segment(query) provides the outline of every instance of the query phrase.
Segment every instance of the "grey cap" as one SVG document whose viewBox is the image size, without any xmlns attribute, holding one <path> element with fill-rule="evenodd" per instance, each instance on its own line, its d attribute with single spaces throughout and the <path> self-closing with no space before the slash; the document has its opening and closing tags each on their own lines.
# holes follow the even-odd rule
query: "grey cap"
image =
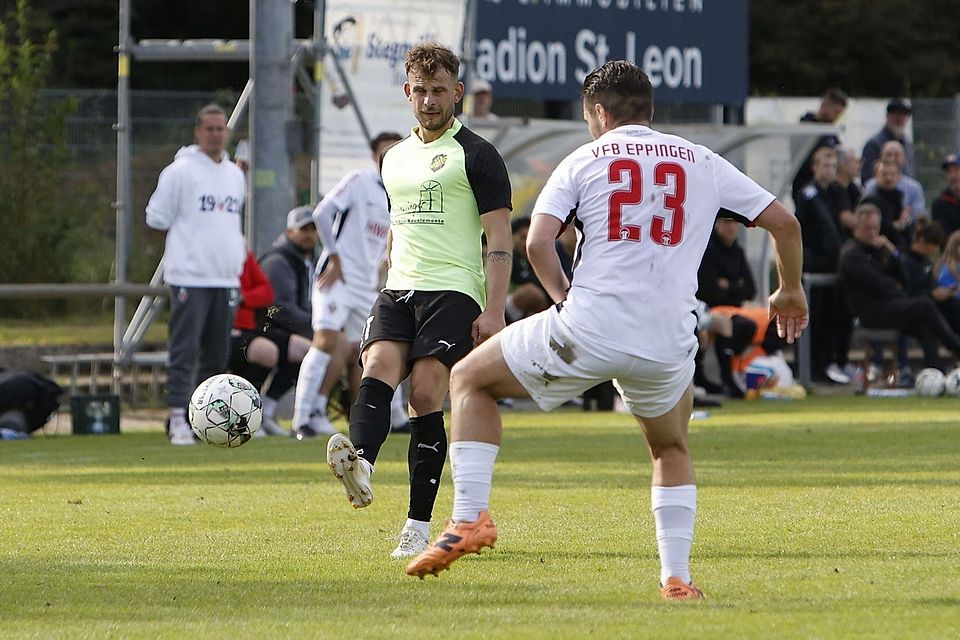
<svg viewBox="0 0 960 640">
<path fill-rule="evenodd" d="M 287 229 L 300 229 L 309 224 L 314 224 L 313 215 L 313 207 L 307 205 L 303 205 L 295 208 L 289 211 L 287 217 Z"/>
</svg>

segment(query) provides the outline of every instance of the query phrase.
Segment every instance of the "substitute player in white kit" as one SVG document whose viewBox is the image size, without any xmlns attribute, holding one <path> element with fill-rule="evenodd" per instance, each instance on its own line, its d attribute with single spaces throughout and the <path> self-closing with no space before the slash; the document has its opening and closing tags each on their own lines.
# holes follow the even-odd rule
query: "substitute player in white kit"
<svg viewBox="0 0 960 640">
<path fill-rule="evenodd" d="M 313 344 L 302 362 L 296 388 L 292 427 L 298 439 L 336 432 L 326 416 L 327 392 L 336 384 L 352 345 L 358 345 L 364 324 L 378 295 L 380 280 L 380 267 L 385 258 L 390 220 L 386 192 L 376 168 L 348 173 L 317 206 L 313 216 L 324 248 L 312 297 Z M 374 162 L 379 165 L 382 153 L 402 137 L 396 132 L 381 132 L 370 142 Z M 402 404 L 392 412 L 403 413 Z M 392 424 L 398 424 L 395 414 Z"/>
<path fill-rule="evenodd" d="M 623 60 L 607 63 L 586 77 L 583 90 L 584 116 L 594 141 L 575 150 L 557 166 L 535 204 L 527 245 L 530 263 L 557 306 L 512 325 L 475 349 L 454 368 L 451 379 L 452 427 L 450 453 L 455 491 L 452 520 L 438 540 L 407 566 L 406 573 L 420 577 L 446 569 L 455 559 L 494 544 L 498 535 L 487 508 L 502 426 L 495 399 L 527 394 L 544 410 L 551 410 L 600 382 L 612 379 L 644 431 L 653 462 L 651 499 L 661 563 L 661 594 L 668 599 L 700 599 L 704 595 L 691 581 L 689 566 L 696 506 L 694 470 L 687 444 L 687 428 L 692 406 L 692 377 L 694 372 L 697 270 L 718 213 L 769 230 L 775 243 L 780 286 L 768 301 L 780 335 L 792 343 L 807 325 L 807 308 L 801 285 L 802 249 L 799 223 L 773 196 L 708 148 L 650 129 L 653 101 L 651 82 L 641 69 Z M 554 238 L 574 216 L 577 220 L 580 260 L 571 283 L 563 273 L 554 246 Z"/>
</svg>

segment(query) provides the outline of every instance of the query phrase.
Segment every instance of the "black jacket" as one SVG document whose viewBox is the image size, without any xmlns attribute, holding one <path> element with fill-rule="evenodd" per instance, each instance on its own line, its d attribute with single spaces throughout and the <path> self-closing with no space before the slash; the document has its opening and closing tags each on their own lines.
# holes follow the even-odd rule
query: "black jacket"
<svg viewBox="0 0 960 640">
<path fill-rule="evenodd" d="M 846 242 L 841 251 L 839 262 L 839 273 L 841 288 L 851 312 L 854 316 L 868 315 L 875 305 L 893 299 L 907 297 L 905 289 L 907 278 L 901 261 L 884 249 L 864 245 L 853 239 Z"/>
<path fill-rule="evenodd" d="M 797 202 L 796 215 L 802 230 L 804 271 L 812 273 L 835 273 L 843 238 L 839 218 L 839 212 L 851 209 L 846 190 L 835 182 L 823 188 L 814 181 L 804 187 Z"/>
<path fill-rule="evenodd" d="M 299 249 L 288 240 L 285 235 L 281 235 L 259 260 L 262 269 L 273 287 L 275 296 L 273 314 L 268 313 L 267 324 L 308 338 L 312 337 L 312 309 L 310 297 L 312 285 L 311 270 Z M 313 257 L 310 264 L 314 264 Z"/>
<path fill-rule="evenodd" d="M 927 257 L 912 250 L 904 251 L 900 256 L 903 266 L 903 272 L 905 276 L 905 289 L 908 296 L 930 295 L 936 285 L 933 273 L 933 265 Z"/>
<path fill-rule="evenodd" d="M 711 307 L 723 305 L 740 306 L 745 302 L 751 300 L 756 294 L 756 286 L 744 252 L 736 241 L 728 248 L 716 234 L 712 233 L 698 272 L 698 282 L 699 288 L 696 297 Z M 729 287 L 723 288 L 717 284 L 720 278 L 728 279 Z"/>
<path fill-rule="evenodd" d="M 893 223 L 900 217 L 903 207 L 903 193 L 896 189 L 887 190 L 877 187 L 875 192 L 861 199 L 861 203 L 871 203 L 877 206 L 881 213 L 881 234 L 885 236 L 899 248 L 904 251 L 909 245 L 914 225 L 909 225 L 902 230 L 898 230 Z"/>
<path fill-rule="evenodd" d="M 944 229 L 945 235 L 948 238 L 952 233 L 960 228 L 960 198 L 947 189 L 940 194 L 933 203 L 931 209 L 931 216 L 933 220 L 940 222 Z"/>
</svg>

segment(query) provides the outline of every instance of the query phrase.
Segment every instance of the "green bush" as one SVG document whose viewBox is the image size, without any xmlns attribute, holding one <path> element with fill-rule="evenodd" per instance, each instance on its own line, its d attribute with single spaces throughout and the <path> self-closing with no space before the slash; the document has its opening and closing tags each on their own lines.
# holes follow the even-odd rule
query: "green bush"
<svg viewBox="0 0 960 640">
<path fill-rule="evenodd" d="M 17 0 L 16 6 L 8 16 L 0 16 L 0 227 L 7 236 L 0 257 L 0 283 L 80 282 L 104 282 L 108 279 L 113 252 L 109 229 L 103 229 L 101 202 L 105 199 L 78 180 L 72 180 L 65 142 L 65 120 L 77 107 L 72 99 L 55 104 L 39 100 L 39 95 L 51 79 L 53 71 L 53 55 L 57 47 L 57 32 L 37 33 L 33 25 L 28 0 Z M 100 302 L 91 300 L 76 302 L 42 300 L 13 304 L 0 300 L 0 316 L 48 315 L 76 307 L 95 307 Z"/>
</svg>

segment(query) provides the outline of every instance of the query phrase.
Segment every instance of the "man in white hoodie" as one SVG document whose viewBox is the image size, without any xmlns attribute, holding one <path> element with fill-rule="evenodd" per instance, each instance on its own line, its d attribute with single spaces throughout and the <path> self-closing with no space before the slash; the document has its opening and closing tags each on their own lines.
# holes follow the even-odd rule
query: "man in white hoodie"
<svg viewBox="0 0 960 640">
<path fill-rule="evenodd" d="M 186 418 L 187 403 L 197 383 L 224 370 L 229 352 L 229 334 L 239 297 L 239 278 L 245 257 L 245 247 L 241 224 L 245 190 L 245 176 L 224 150 L 229 136 L 225 111 L 213 103 L 202 108 L 197 115 L 194 133 L 197 143 L 180 149 L 173 162 L 160 173 L 157 187 L 146 208 L 146 222 L 149 227 L 166 232 L 164 259 L 164 279 L 172 291 L 169 324 L 166 403 L 170 410 L 168 436 L 173 445 L 190 445 L 195 441 Z"/>
</svg>

